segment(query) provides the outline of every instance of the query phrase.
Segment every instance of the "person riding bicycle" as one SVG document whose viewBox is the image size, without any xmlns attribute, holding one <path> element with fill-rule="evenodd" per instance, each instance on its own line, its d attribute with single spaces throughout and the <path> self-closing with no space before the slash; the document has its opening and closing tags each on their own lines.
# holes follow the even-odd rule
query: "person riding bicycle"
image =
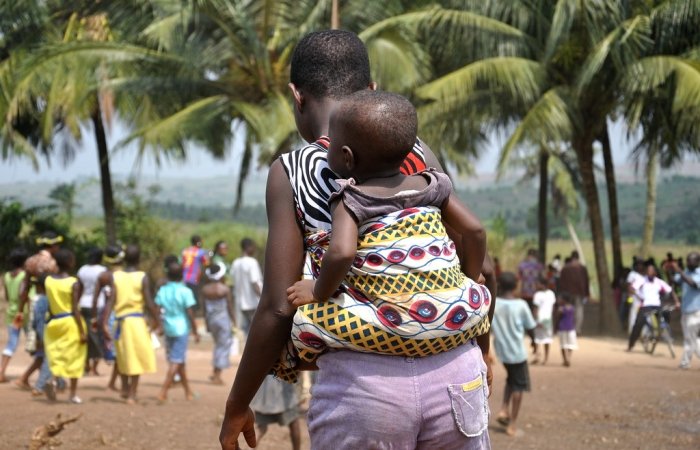
<svg viewBox="0 0 700 450">
<path fill-rule="evenodd" d="M 627 352 L 631 351 L 640 335 L 642 329 L 646 320 L 647 315 L 651 313 L 658 314 L 661 309 L 662 298 L 669 295 L 673 300 L 677 308 L 680 304 L 678 298 L 669 284 L 657 277 L 656 268 L 651 264 L 646 267 L 646 275 L 643 281 L 639 283 L 635 286 L 638 296 L 642 302 L 641 307 L 637 315 L 630 337 Z"/>
</svg>

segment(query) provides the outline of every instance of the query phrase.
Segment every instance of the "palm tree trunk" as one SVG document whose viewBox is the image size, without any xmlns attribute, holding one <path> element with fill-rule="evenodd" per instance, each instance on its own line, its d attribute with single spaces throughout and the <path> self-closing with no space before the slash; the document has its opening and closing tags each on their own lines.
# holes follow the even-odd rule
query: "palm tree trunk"
<svg viewBox="0 0 700 450">
<path fill-rule="evenodd" d="M 593 158 L 593 138 L 589 136 L 581 136 L 573 142 L 579 165 L 590 224 L 593 243 L 595 263 L 600 295 L 600 333 L 612 333 L 619 328 L 614 302 L 608 267 L 605 245 L 605 236 L 598 193 L 595 178 Z"/>
<path fill-rule="evenodd" d="M 539 188 L 538 217 L 538 242 L 539 258 L 542 263 L 546 263 L 546 252 L 548 232 L 547 221 L 547 210 L 548 188 L 549 179 L 548 174 L 548 169 L 549 153 L 543 149 L 540 151 L 539 172 L 540 170 Z"/>
<path fill-rule="evenodd" d="M 243 196 L 243 192 L 245 181 L 248 175 L 253 152 L 252 141 L 247 133 L 243 153 L 241 160 L 241 163 L 239 177 L 237 185 L 237 194 L 233 212 L 235 216 L 238 213 L 242 204 Z"/>
<path fill-rule="evenodd" d="M 601 136 L 601 142 L 603 154 L 609 206 L 610 224 L 612 246 L 613 268 L 614 279 L 617 280 L 621 275 L 621 270 L 623 266 L 621 246 L 621 237 L 616 185 L 616 180 L 608 129 L 606 123 Z"/>
<path fill-rule="evenodd" d="M 93 123 L 98 153 L 98 160 L 100 171 L 101 190 L 104 215 L 106 240 L 108 244 L 116 244 L 116 238 L 115 208 L 109 161 L 109 156 L 104 125 L 98 97 L 96 104 L 96 108 L 91 117 Z"/>
<path fill-rule="evenodd" d="M 650 249 L 654 234 L 657 190 L 659 153 L 656 143 L 653 143 L 649 149 L 646 171 L 647 184 L 646 203 L 646 207 L 642 241 L 640 253 L 642 257 L 646 258 L 650 257 Z"/>
<path fill-rule="evenodd" d="M 586 261 L 582 246 L 579 238 L 575 228 L 568 217 L 565 214 L 564 219 L 568 231 L 573 242 L 575 248 L 579 255 L 581 264 L 586 265 Z"/>
<path fill-rule="evenodd" d="M 339 10 L 339 0 L 332 0 L 331 17 L 331 29 L 339 29 L 340 27 Z"/>
</svg>

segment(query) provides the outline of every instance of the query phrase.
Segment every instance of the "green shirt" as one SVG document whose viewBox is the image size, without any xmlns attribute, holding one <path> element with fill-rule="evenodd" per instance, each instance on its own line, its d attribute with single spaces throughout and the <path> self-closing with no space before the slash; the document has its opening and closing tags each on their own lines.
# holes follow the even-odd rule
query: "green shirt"
<svg viewBox="0 0 700 450">
<path fill-rule="evenodd" d="M 21 285 L 26 275 L 26 271 L 20 271 L 14 278 L 10 272 L 6 272 L 3 279 L 5 288 L 7 293 L 7 299 L 9 303 L 6 315 L 6 324 L 11 325 L 18 312 L 19 304 L 19 300 Z"/>
</svg>

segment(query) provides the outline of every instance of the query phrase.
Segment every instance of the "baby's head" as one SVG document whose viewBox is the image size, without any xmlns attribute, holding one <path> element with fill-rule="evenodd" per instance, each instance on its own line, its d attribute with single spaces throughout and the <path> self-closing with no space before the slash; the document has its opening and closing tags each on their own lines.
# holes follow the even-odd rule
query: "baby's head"
<svg viewBox="0 0 700 450">
<path fill-rule="evenodd" d="M 329 134 L 331 143 L 328 156 L 329 166 L 335 173 L 344 178 L 351 177 L 362 180 L 378 176 L 386 176 L 399 172 L 401 165 L 416 142 L 417 128 L 417 116 L 415 108 L 407 99 L 399 95 L 381 91 L 361 90 L 345 97 L 331 115 Z"/>
</svg>

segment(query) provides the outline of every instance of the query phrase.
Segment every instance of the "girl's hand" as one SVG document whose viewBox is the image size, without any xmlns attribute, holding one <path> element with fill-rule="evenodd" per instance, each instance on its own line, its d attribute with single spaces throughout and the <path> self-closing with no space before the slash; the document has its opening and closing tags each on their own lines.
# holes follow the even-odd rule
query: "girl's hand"
<svg viewBox="0 0 700 450">
<path fill-rule="evenodd" d="M 200 335 L 197 333 L 195 333 L 194 336 L 195 343 L 198 344 L 200 343 Z"/>
<path fill-rule="evenodd" d="M 80 343 L 83 344 L 87 342 L 87 337 L 85 332 L 81 332 L 80 335 Z"/>
<path fill-rule="evenodd" d="M 111 334 L 107 328 L 108 327 L 103 327 L 103 339 L 104 339 L 106 343 L 110 343 L 112 340 Z"/>
<path fill-rule="evenodd" d="M 21 327 L 23 323 L 23 315 L 20 311 L 19 313 L 17 313 L 12 322 L 12 326 L 16 329 L 22 328 Z"/>
<path fill-rule="evenodd" d="M 288 301 L 293 305 L 297 307 L 311 303 L 320 303 L 320 301 L 315 298 L 313 294 L 313 290 L 316 282 L 312 280 L 302 280 L 295 283 L 294 285 L 287 289 Z"/>
</svg>

